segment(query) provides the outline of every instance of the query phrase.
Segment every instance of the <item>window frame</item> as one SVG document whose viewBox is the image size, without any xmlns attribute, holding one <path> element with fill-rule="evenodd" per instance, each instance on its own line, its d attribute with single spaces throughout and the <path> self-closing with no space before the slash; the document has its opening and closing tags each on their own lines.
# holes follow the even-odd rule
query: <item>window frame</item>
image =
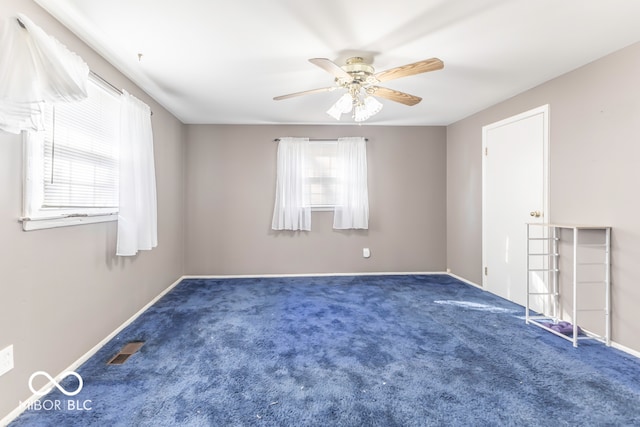
<svg viewBox="0 0 640 427">
<path fill-rule="evenodd" d="M 36 137 L 33 133 L 23 132 L 23 168 L 24 172 L 23 181 L 23 215 L 21 219 L 23 231 L 27 231 L 94 223 L 114 221 L 118 219 L 119 207 L 44 207 L 44 147 L 40 137 Z M 119 102 L 120 93 L 102 83 L 100 79 L 90 77 L 87 84 L 93 84 L 96 88 L 113 97 Z M 30 151 L 35 149 L 43 152 L 33 156 Z M 118 144 L 117 139 L 113 144 Z M 34 137 L 34 141 L 29 140 Z"/>
</svg>

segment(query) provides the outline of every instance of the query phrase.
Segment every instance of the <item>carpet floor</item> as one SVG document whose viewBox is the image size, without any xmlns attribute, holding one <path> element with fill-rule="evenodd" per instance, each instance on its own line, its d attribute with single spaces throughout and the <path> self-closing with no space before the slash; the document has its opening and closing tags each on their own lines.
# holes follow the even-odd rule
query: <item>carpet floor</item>
<svg viewBox="0 0 640 427">
<path fill-rule="evenodd" d="M 582 342 L 578 348 L 548 332 L 524 322 L 524 308 L 445 275 L 412 275 L 404 276 L 347 276 L 303 278 L 185 279 L 75 371 L 85 380 L 80 394 L 69 398 L 56 389 L 40 400 L 62 401 L 60 410 L 28 409 L 10 426 L 499 426 L 613 426 L 640 425 L 640 360 L 595 341 Z M 126 342 L 144 341 L 145 345 L 122 365 L 105 364 Z M 78 388 L 74 377 L 67 377 L 61 385 L 69 391 Z"/>
</svg>

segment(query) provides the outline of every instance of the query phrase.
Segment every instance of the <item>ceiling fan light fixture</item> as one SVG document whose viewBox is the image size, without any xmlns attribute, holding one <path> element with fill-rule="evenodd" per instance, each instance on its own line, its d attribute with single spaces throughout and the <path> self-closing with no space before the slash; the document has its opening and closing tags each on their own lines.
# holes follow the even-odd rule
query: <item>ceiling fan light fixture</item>
<svg viewBox="0 0 640 427">
<path fill-rule="evenodd" d="M 353 99 L 351 93 L 346 93 L 335 102 L 326 113 L 337 120 L 340 120 L 341 115 L 347 113 L 351 112 L 353 107 Z"/>
<path fill-rule="evenodd" d="M 363 102 L 356 105 L 354 115 L 354 121 L 359 122 L 365 121 L 382 110 L 383 104 L 381 103 L 374 97 L 369 95 L 365 97 Z"/>
<path fill-rule="evenodd" d="M 365 62 L 364 58 L 359 56 L 346 59 L 346 65 L 341 66 L 326 58 L 315 58 L 309 59 L 310 62 L 333 75 L 336 86 L 309 90 L 273 97 L 275 101 L 310 94 L 331 91 L 337 89 L 345 89 L 349 92 L 345 94 L 326 112 L 333 118 L 340 120 L 342 114 L 353 111 L 353 119 L 357 122 L 365 121 L 380 111 L 383 106 L 373 95 L 409 106 L 417 105 L 423 98 L 376 85 L 379 83 L 441 69 L 445 66 L 439 58 L 432 58 L 389 69 L 376 73 L 373 66 Z"/>
<path fill-rule="evenodd" d="M 335 104 L 331 106 L 331 107 L 326 113 L 332 117 L 337 120 L 340 120 L 342 113 L 336 106 Z"/>
<path fill-rule="evenodd" d="M 372 116 L 378 113 L 382 110 L 383 106 L 384 105 L 380 102 L 374 97 L 370 95 L 365 97 L 364 101 L 365 107 L 371 116 Z"/>
</svg>

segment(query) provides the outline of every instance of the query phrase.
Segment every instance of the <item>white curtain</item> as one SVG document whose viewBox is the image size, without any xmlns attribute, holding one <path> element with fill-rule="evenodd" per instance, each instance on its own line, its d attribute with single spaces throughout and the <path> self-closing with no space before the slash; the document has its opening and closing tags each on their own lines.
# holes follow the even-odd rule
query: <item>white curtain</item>
<svg viewBox="0 0 640 427">
<path fill-rule="evenodd" d="M 17 17 L 7 18 L 4 23 L 0 37 L 0 130 L 17 133 L 23 130 L 43 130 L 42 104 L 44 102 L 66 102 L 84 99 L 88 96 L 86 87 L 90 68 L 79 56 L 69 50 L 57 40 L 47 34 L 24 15 L 18 13 Z"/>
<path fill-rule="evenodd" d="M 157 246 L 157 206 L 151 113 L 149 106 L 124 91 L 121 98 L 121 116 L 119 203 L 117 246 L 117 256 L 133 256 L 140 250 L 149 250 Z"/>
<path fill-rule="evenodd" d="M 338 138 L 337 156 L 338 166 L 337 175 L 336 204 L 334 212 L 334 229 L 368 229 L 369 211 L 368 197 L 366 141 L 361 137 Z"/>
<path fill-rule="evenodd" d="M 311 212 L 308 191 L 305 181 L 305 165 L 307 158 L 308 138 L 290 138 L 286 137 L 280 139 L 278 145 L 277 160 L 276 196 L 272 224 L 272 230 L 304 230 L 309 231 L 311 227 Z"/>
</svg>

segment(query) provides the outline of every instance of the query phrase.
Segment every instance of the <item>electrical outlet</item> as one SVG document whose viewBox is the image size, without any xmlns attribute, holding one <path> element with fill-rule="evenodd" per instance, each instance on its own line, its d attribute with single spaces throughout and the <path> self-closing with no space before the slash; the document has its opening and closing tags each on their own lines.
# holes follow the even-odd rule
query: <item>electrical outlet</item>
<svg viewBox="0 0 640 427">
<path fill-rule="evenodd" d="M 11 345 L 0 351 L 0 376 L 6 373 L 14 368 L 13 351 L 13 345 Z"/>
</svg>

